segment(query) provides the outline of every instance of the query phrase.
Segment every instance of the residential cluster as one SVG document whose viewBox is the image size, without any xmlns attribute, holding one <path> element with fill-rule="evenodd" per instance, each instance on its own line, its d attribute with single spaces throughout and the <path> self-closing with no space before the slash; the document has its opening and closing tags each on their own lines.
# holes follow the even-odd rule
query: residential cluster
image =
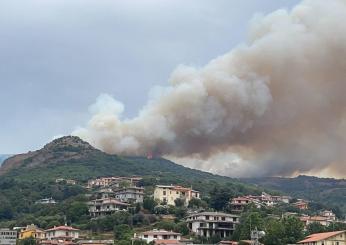
<svg viewBox="0 0 346 245">
<path fill-rule="evenodd" d="M 131 208 L 144 202 L 145 196 L 149 196 L 154 200 L 158 207 L 168 207 L 180 205 L 189 211 L 182 219 L 189 232 L 197 237 L 206 238 L 219 237 L 222 241 L 218 244 L 225 245 L 235 245 L 239 242 L 227 240 L 234 234 L 237 227 L 241 222 L 240 215 L 246 210 L 249 205 L 256 208 L 269 208 L 281 205 L 289 205 L 303 211 L 309 209 L 309 201 L 301 199 L 294 199 L 289 196 L 281 195 L 273 195 L 263 192 L 259 195 L 238 196 L 229 200 L 229 212 L 219 212 L 201 209 L 193 209 L 189 204 L 192 200 L 201 201 L 201 193 L 191 187 L 176 185 L 157 185 L 149 190 L 142 187 L 141 182 L 142 178 L 138 176 L 126 177 L 113 176 L 111 177 L 103 177 L 89 180 L 85 187 L 89 190 L 87 206 L 90 218 L 95 220 L 119 212 L 131 212 Z M 6 229 L 0 230 L 0 245 L 15 245 L 17 241 L 32 238 L 40 245 L 106 245 L 113 244 L 114 240 L 100 240 L 92 239 L 74 227 L 65 225 L 42 229 L 33 224 L 23 227 L 16 227 L 12 230 Z M 158 245 L 169 245 L 192 244 L 193 241 L 185 237 L 181 233 L 169 230 L 151 228 L 134 234 L 131 242 L 141 241 Z M 325 245 L 329 244 L 338 245 L 346 245 L 346 232 L 329 232 L 312 235 L 298 243 L 305 245 L 315 244 Z M 297 216 L 303 223 L 306 229 L 311 223 L 318 223 L 326 227 L 337 220 L 336 215 L 330 210 L 325 210 L 314 216 L 291 212 L 287 212 L 282 216 Z M 37 200 L 36 204 L 53 205 L 57 203 L 52 197 Z M 76 181 L 68 179 L 56 179 L 56 182 L 75 186 Z M 240 244 L 254 244 L 253 241 L 242 240 Z"/>
</svg>

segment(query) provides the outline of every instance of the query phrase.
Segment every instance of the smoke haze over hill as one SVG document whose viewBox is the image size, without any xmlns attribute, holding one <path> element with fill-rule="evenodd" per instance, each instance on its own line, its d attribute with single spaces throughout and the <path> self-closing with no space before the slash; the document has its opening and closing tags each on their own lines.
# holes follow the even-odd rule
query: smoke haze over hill
<svg viewBox="0 0 346 245">
<path fill-rule="evenodd" d="M 346 1 L 341 0 L 325 1 L 312 0 L 303 2 L 290 11 L 278 10 L 266 16 L 256 16 L 251 23 L 248 41 L 222 56 L 216 58 L 203 67 L 192 67 L 181 65 L 171 74 L 168 87 L 156 87 L 151 90 L 149 101 L 135 118 L 128 119 L 123 117 L 124 105 L 106 94 L 99 96 L 96 103 L 89 108 L 93 115 L 86 127 L 77 129 L 74 133 L 99 148 L 107 152 L 128 155 L 144 155 L 150 152 L 168 157 L 194 167 L 232 176 L 292 175 L 298 173 L 317 173 L 321 171 L 343 177 L 346 173 L 346 154 L 344 148 L 346 141 L 346 53 L 346 27 L 343 23 L 346 13 Z"/>
</svg>

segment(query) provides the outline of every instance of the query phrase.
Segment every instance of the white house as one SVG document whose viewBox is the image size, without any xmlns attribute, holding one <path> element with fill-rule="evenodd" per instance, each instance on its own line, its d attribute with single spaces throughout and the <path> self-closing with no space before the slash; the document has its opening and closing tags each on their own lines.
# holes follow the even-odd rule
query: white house
<svg viewBox="0 0 346 245">
<path fill-rule="evenodd" d="M 63 225 L 65 226 L 62 226 L 54 227 L 45 231 L 45 238 L 48 240 L 74 240 L 79 238 L 79 236 L 80 230 L 69 226 Z"/>
<path fill-rule="evenodd" d="M 130 204 L 124 203 L 114 198 L 102 198 L 104 199 L 99 199 L 93 200 L 88 203 L 89 207 L 89 212 L 91 216 L 96 217 L 104 215 L 109 215 L 121 210 L 127 210 L 128 205 Z"/>
<path fill-rule="evenodd" d="M 298 242 L 298 244 L 307 245 L 346 245 L 346 231 L 333 231 L 335 232 L 316 233 L 308 236 L 303 240 Z"/>
<path fill-rule="evenodd" d="M 139 239 L 144 240 L 148 243 L 149 243 L 155 240 L 177 240 L 177 241 L 181 240 L 181 234 L 175 232 L 163 230 L 158 230 L 154 229 L 154 230 L 142 232 L 143 233 L 135 234 L 134 237 L 135 239 Z"/>
<path fill-rule="evenodd" d="M 131 203 L 133 202 L 136 203 L 143 203 L 144 195 L 144 188 L 140 187 L 125 187 L 127 188 L 123 188 L 115 190 L 114 189 L 115 198 L 121 200 L 119 201 Z"/>
<path fill-rule="evenodd" d="M 175 206 L 175 200 L 178 199 L 182 199 L 184 202 L 185 206 L 187 206 L 191 199 L 196 198 L 200 199 L 200 194 L 199 192 L 192 189 L 193 188 L 188 188 L 180 186 L 167 185 L 157 185 L 154 191 L 154 199 L 163 202 L 168 203 L 166 204 Z"/>
<path fill-rule="evenodd" d="M 235 229 L 237 224 L 239 224 L 239 216 L 231 214 L 228 214 L 220 212 L 204 212 L 191 215 L 186 218 L 186 221 L 190 230 L 194 233 L 200 236 L 206 237 L 210 237 L 214 235 L 218 235 L 222 238 L 228 237 L 232 235 Z"/>
<path fill-rule="evenodd" d="M 17 231 L 12 230 L 8 229 L 0 229 L 0 244 L 3 245 L 16 245 L 17 235 Z"/>
</svg>

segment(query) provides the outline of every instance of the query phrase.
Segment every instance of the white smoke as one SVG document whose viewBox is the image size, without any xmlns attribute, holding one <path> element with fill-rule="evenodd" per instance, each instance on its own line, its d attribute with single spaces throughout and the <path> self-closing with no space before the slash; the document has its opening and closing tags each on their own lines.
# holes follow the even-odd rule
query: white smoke
<svg viewBox="0 0 346 245">
<path fill-rule="evenodd" d="M 268 15 L 255 17 L 250 28 L 248 42 L 213 60 L 203 68 L 180 66 L 172 73 L 167 87 L 153 89 L 149 101 L 136 118 L 122 120 L 123 105 L 107 95 L 101 95 L 91 109 L 93 116 L 85 128 L 78 129 L 74 133 L 106 152 L 127 155 L 144 155 L 151 152 L 179 160 L 188 165 L 232 176 L 261 175 L 287 175 L 306 172 L 317 172 L 321 170 L 336 171 L 343 177 L 346 172 L 345 164 L 346 156 L 344 148 L 346 141 L 346 27 L 343 23 L 346 15 L 346 0 L 312 0 L 302 2 L 291 11 L 279 10 Z"/>
</svg>

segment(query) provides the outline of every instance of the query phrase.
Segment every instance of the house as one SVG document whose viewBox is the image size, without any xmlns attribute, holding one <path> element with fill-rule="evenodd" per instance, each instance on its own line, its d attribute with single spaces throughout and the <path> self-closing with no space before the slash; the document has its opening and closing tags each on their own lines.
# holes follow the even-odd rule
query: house
<svg viewBox="0 0 346 245">
<path fill-rule="evenodd" d="M 142 180 L 142 178 L 137 176 L 132 176 L 134 177 L 103 177 L 89 180 L 88 183 L 87 188 L 100 187 L 108 187 L 112 186 L 116 187 L 120 187 L 120 183 L 125 182 L 126 182 L 130 183 L 131 186 L 137 186 L 140 180 Z"/>
<path fill-rule="evenodd" d="M 140 187 L 126 187 L 120 189 L 114 190 L 115 198 L 123 202 L 132 203 L 143 203 L 144 195 L 144 188 Z"/>
<path fill-rule="evenodd" d="M 17 231 L 8 229 L 0 229 L 0 244 L 3 245 L 16 245 L 17 235 Z"/>
<path fill-rule="evenodd" d="M 318 223 L 324 226 L 328 226 L 334 221 L 331 217 L 317 216 L 310 216 L 304 215 L 300 217 L 299 216 L 300 222 L 301 220 L 304 224 L 305 229 L 309 224 L 314 223 Z"/>
<path fill-rule="evenodd" d="M 179 241 L 181 238 L 181 234 L 175 232 L 163 230 L 159 230 L 153 229 L 155 230 L 147 231 L 138 234 L 134 234 L 134 238 L 137 239 L 145 240 L 148 244 L 149 243 L 155 240 L 168 240 L 173 241 L 171 240 Z"/>
<path fill-rule="evenodd" d="M 56 204 L 57 202 L 51 197 L 49 198 L 47 198 L 41 199 L 35 202 L 37 204 Z"/>
<path fill-rule="evenodd" d="M 76 181 L 71 179 L 69 179 L 59 178 L 54 181 L 57 183 L 65 183 L 69 185 L 76 185 Z"/>
<path fill-rule="evenodd" d="M 250 195 L 233 198 L 231 201 L 231 208 L 233 212 L 242 212 L 247 205 L 251 203 L 255 205 L 258 209 L 262 206 L 272 207 L 280 203 L 289 203 L 291 197 L 287 196 L 277 196 L 279 195 L 274 196 L 264 192 L 263 191 L 261 195 Z"/>
<path fill-rule="evenodd" d="M 48 240 L 57 240 L 68 241 L 72 241 L 79 238 L 79 236 L 80 230 L 66 225 L 62 226 L 54 227 L 45 231 L 45 239 Z"/>
<path fill-rule="evenodd" d="M 96 217 L 105 215 L 109 215 L 122 210 L 127 210 L 129 204 L 125 203 L 113 198 L 106 198 L 102 199 L 98 199 L 88 202 L 89 210 L 89 212 L 92 217 Z"/>
<path fill-rule="evenodd" d="M 298 242 L 298 244 L 307 245 L 346 245 L 346 231 L 333 231 L 335 232 L 316 233 L 308 236 L 303 240 Z"/>
<path fill-rule="evenodd" d="M 181 186 L 165 185 L 156 185 L 156 187 L 154 191 L 154 199 L 168 204 L 168 205 L 172 205 L 175 206 L 175 200 L 180 199 L 184 200 L 184 205 L 187 206 L 191 199 L 196 198 L 200 199 L 200 192 L 196 191 L 191 188 L 186 188 Z"/>
<path fill-rule="evenodd" d="M 293 206 L 301 210 L 307 210 L 308 208 L 308 202 L 304 200 L 300 199 L 298 199 L 298 201 L 294 203 L 293 202 Z"/>
<path fill-rule="evenodd" d="M 113 192 L 112 188 L 101 188 L 100 190 L 96 191 L 94 197 L 95 195 L 97 199 L 114 198 L 115 196 L 114 192 Z"/>
<path fill-rule="evenodd" d="M 328 220 L 333 221 L 337 220 L 336 219 L 336 215 L 332 212 L 334 211 L 329 210 L 325 210 L 320 212 L 320 216 L 328 218 Z"/>
<path fill-rule="evenodd" d="M 260 208 L 262 205 L 259 201 L 248 196 L 243 196 L 245 197 L 237 197 L 232 199 L 231 202 L 231 208 L 232 212 L 240 212 L 244 211 L 245 207 L 250 204 L 252 203 L 253 204 L 257 207 L 255 208 Z"/>
<path fill-rule="evenodd" d="M 45 239 L 45 234 L 44 230 L 38 228 L 36 225 L 32 224 L 30 225 L 28 225 L 23 229 L 19 232 L 19 239 L 24 239 L 32 237 L 33 238 L 38 240 L 42 240 Z"/>
<path fill-rule="evenodd" d="M 188 226 L 191 231 L 197 235 L 205 237 L 210 237 L 214 235 L 218 235 L 222 238 L 228 237 L 233 234 L 237 224 L 239 224 L 239 215 L 228 214 L 220 212 L 203 212 L 201 213 L 193 214 L 187 217 L 186 220 Z"/>
</svg>

